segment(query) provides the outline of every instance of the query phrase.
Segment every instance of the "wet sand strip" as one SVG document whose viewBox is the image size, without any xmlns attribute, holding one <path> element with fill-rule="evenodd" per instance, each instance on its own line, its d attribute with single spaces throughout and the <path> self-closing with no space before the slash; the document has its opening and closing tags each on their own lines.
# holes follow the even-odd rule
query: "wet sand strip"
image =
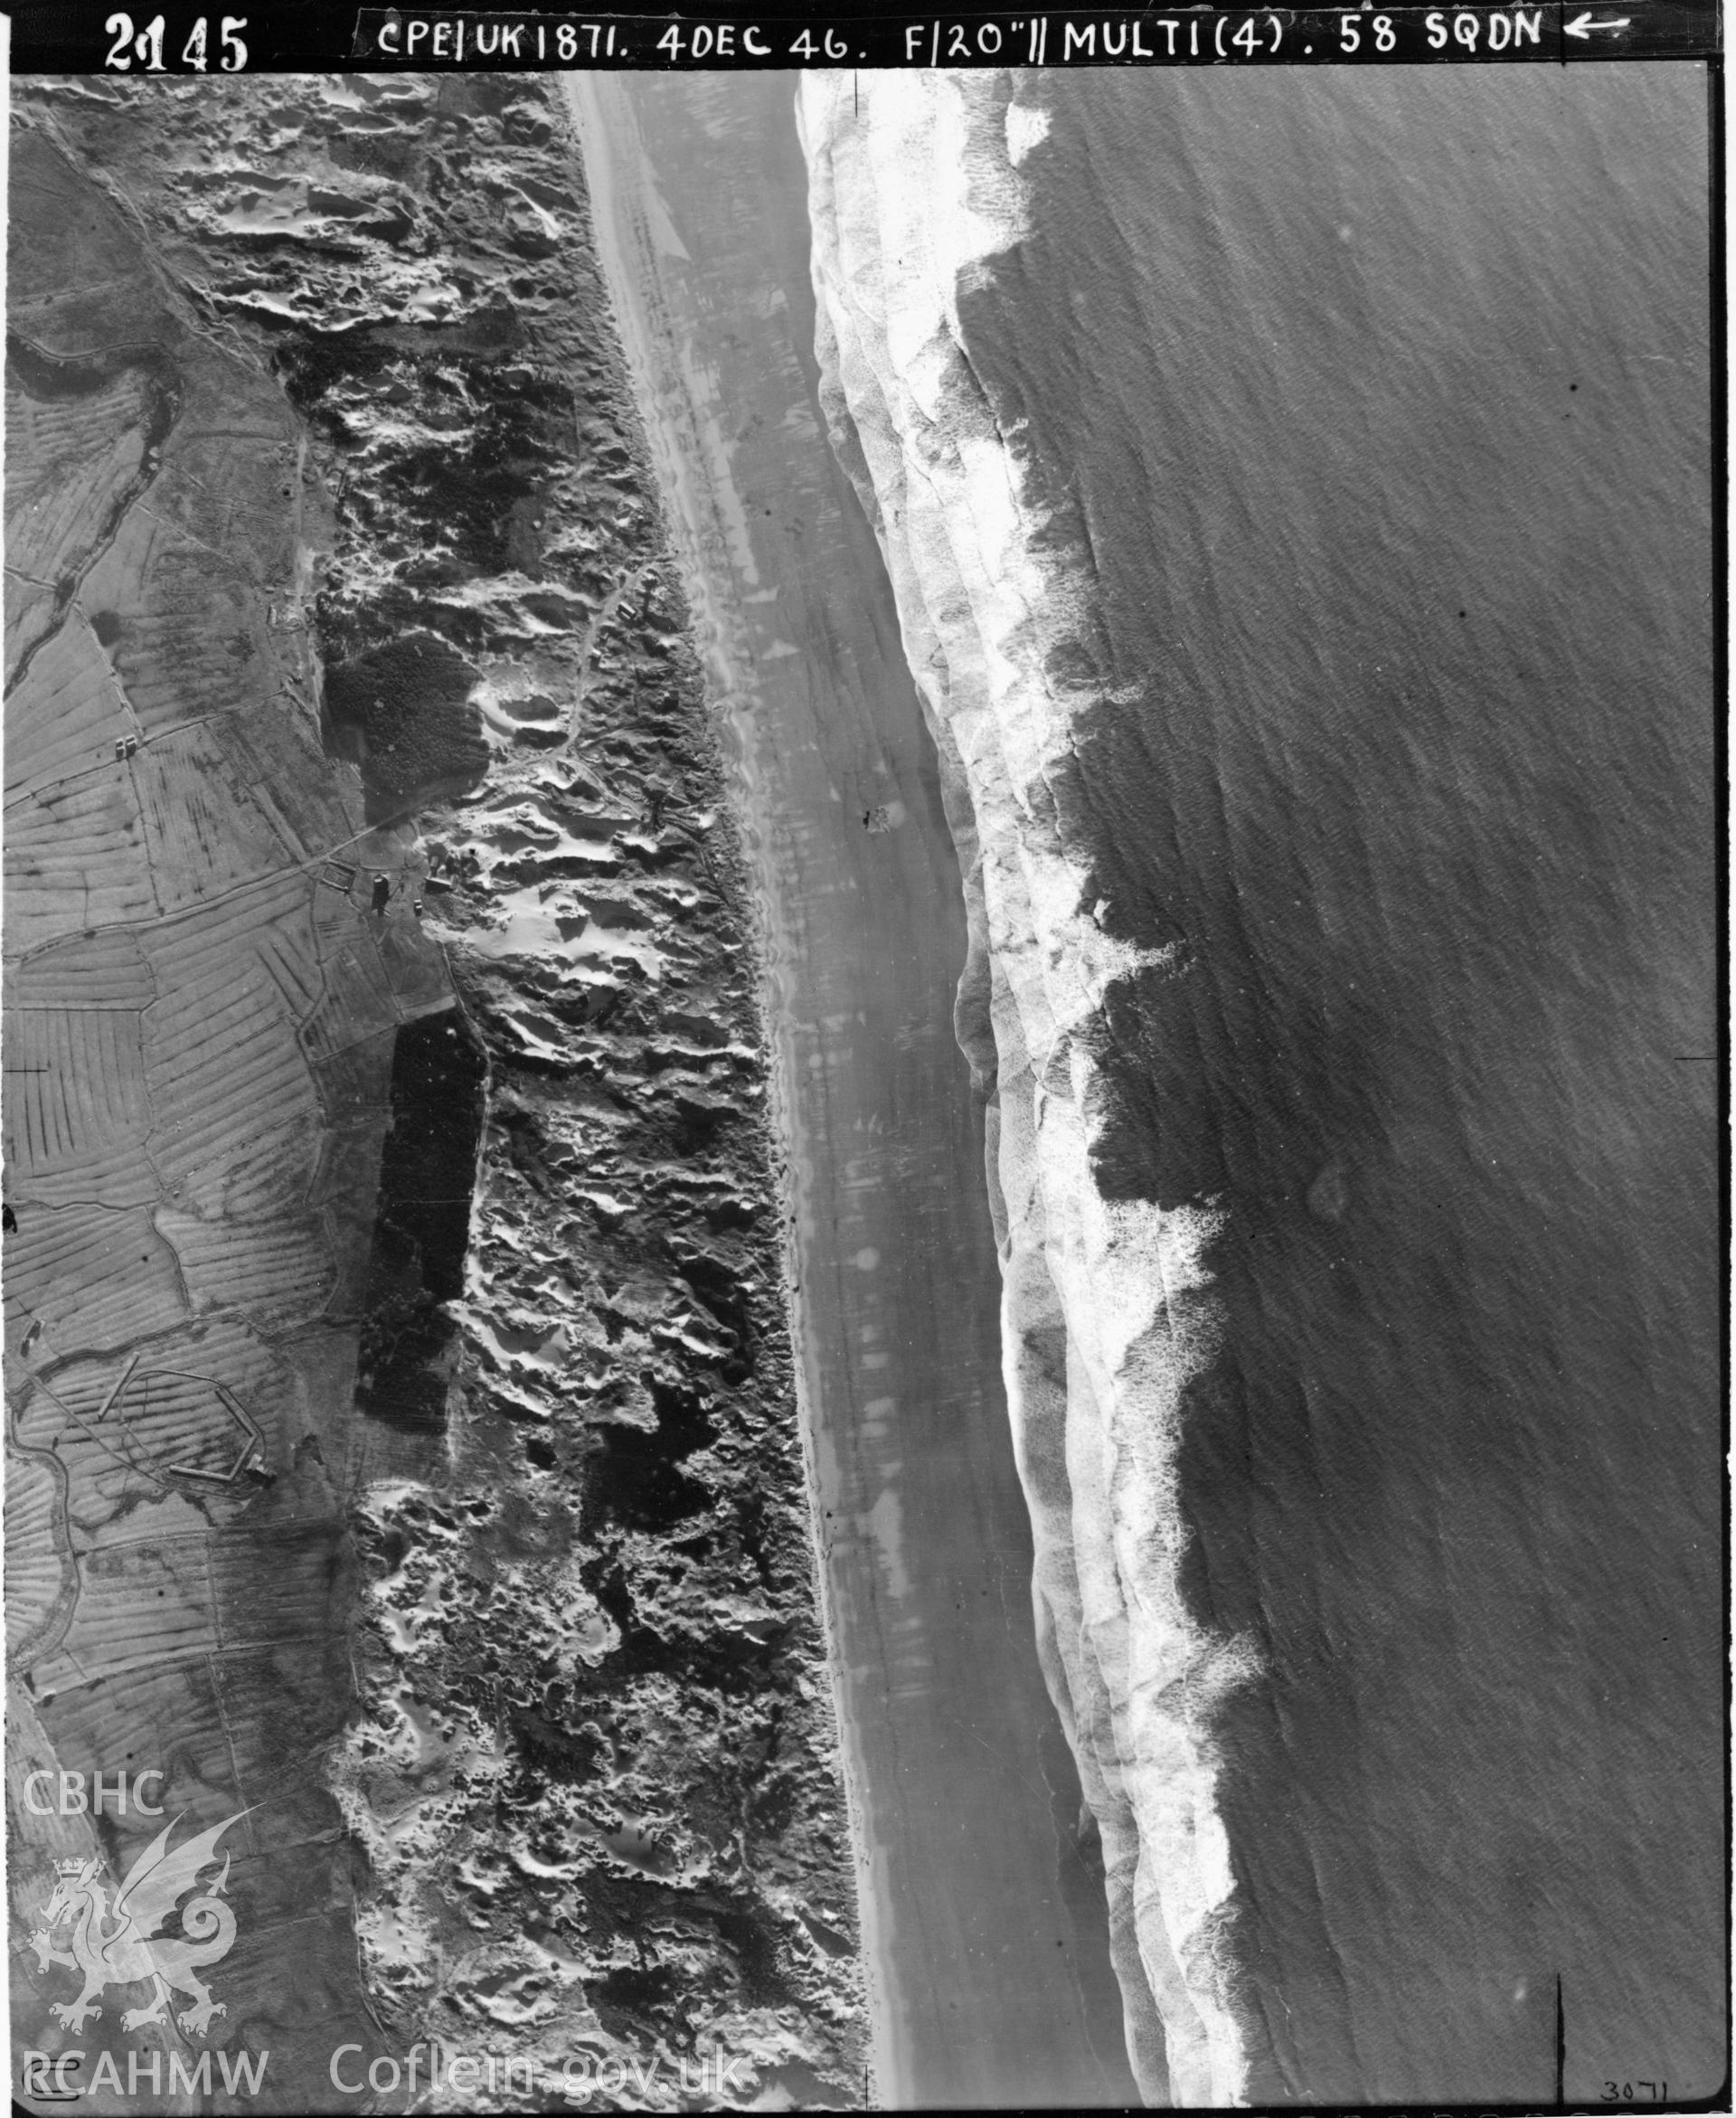
<svg viewBox="0 0 1736 2118">
<path fill-rule="evenodd" d="M 1031 1538 L 1006 1425 L 997 1323 L 1000 1287 L 983 1177 L 982 1120 L 949 1021 L 966 940 L 959 883 L 935 771 L 876 545 L 826 440 L 816 400 L 804 169 L 792 120 L 793 76 L 571 77 L 599 240 L 724 730 L 742 836 L 760 899 L 788 1188 L 804 1412 L 846 1765 L 852 1786 L 880 2101 L 900 2106 L 1132 2103 L 1099 1868 L 1080 1839 L 1078 1781 L 1037 1666 L 1030 1601 Z"/>
</svg>

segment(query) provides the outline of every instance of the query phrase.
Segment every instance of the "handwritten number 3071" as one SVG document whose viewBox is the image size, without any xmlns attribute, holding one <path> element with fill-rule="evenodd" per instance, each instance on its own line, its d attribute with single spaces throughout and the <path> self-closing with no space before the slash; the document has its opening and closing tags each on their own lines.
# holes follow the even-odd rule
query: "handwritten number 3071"
<svg viewBox="0 0 1736 2118">
<path fill-rule="evenodd" d="M 1650 2101 L 1661 2102 L 1667 2100 L 1667 2081 L 1618 2082 L 1606 2079 L 1602 2085 L 1601 2101 L 1605 2103 L 1633 2103 L 1638 2097 Z"/>
<path fill-rule="evenodd" d="M 106 56 L 105 66 L 118 71 L 130 71 L 136 57 L 146 71 L 165 72 L 165 18 L 160 14 L 136 33 L 131 15 L 118 12 L 108 17 L 103 29 L 114 41 Z M 222 17 L 219 34 L 219 65 L 223 71 L 244 71 L 248 61 L 248 48 L 237 33 L 248 27 L 247 18 Z M 199 16 L 180 55 L 182 64 L 196 71 L 206 71 L 208 61 L 208 17 Z"/>
</svg>

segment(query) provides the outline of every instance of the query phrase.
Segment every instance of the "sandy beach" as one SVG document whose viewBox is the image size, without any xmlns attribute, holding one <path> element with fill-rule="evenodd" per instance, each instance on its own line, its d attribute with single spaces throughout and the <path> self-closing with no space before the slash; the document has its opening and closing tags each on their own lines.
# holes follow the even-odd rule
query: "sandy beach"
<svg viewBox="0 0 1736 2118">
<path fill-rule="evenodd" d="M 950 1026 L 966 938 L 960 888 L 933 761 L 875 542 L 826 443 L 816 410 L 805 184 L 787 76 L 610 77 L 571 76 L 602 258 L 641 400 L 722 729 L 766 950 L 807 1447 L 859 1860 L 879 2101 L 896 2105 L 1098 2104 L 1134 2101 L 1105 1935 L 1101 1874 L 1080 1842 L 1078 1782 L 1040 1673 L 1032 1634 L 1030 1532 L 1007 1431 L 997 1327 L 1000 1285 L 986 1196 L 981 1115 Z"/>
</svg>

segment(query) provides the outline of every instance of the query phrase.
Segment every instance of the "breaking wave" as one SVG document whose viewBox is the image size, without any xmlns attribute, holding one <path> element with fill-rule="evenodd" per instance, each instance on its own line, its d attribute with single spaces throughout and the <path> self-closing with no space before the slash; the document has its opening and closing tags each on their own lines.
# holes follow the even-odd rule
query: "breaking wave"
<svg viewBox="0 0 1736 2118">
<path fill-rule="evenodd" d="M 1026 231 L 1027 159 L 1047 134 L 1043 114 L 1008 75 L 805 76 L 797 109 L 808 170 L 822 400 L 833 443 L 875 526 L 897 600 L 906 652 L 933 733 L 965 884 L 970 943 L 958 992 L 957 1032 L 988 1103 L 989 1186 L 1003 1271 L 1003 1359 L 1014 1447 L 1036 1537 L 1033 1592 L 1039 1653 L 1102 1840 L 1113 1959 L 1123 1993 L 1129 2057 L 1147 2102 L 1222 2106 L 1246 2101 L 1249 2060 L 1233 1953 L 1234 1876 L 1215 1797 L 1219 1766 L 1213 1732 L 1224 1695 L 1256 1669 L 1250 1645 L 1203 1628 L 1186 1606 L 1179 1576 L 1187 1542 L 1176 1477 L 1184 1395 L 1220 1347 L 1223 1316 L 1206 1257 L 1224 1216 L 1211 1196 L 1174 1206 L 1104 1197 L 1093 1171 L 1108 1104 L 1099 1057 L 1109 989 L 1137 972 L 1147 988 L 1173 952 L 1133 946 L 1104 932 L 1085 864 L 1062 843 L 1056 792 L 1081 714 L 1114 697 L 1092 674 L 1093 582 L 1089 553 L 1042 503 L 1020 431 L 1002 431 L 972 364 L 958 299 L 985 288 Z"/>
</svg>

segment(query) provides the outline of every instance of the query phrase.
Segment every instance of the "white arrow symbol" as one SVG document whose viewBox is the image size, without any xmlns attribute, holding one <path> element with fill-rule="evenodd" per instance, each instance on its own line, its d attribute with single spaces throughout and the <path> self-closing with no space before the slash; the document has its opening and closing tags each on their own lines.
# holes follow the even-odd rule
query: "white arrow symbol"
<svg viewBox="0 0 1736 2118">
<path fill-rule="evenodd" d="M 1630 25 L 1630 18 L 1625 17 L 1609 21 L 1594 21 L 1589 12 L 1582 12 L 1572 21 L 1563 25 L 1567 35 L 1584 41 L 1595 31 L 1619 31 Z"/>
</svg>

